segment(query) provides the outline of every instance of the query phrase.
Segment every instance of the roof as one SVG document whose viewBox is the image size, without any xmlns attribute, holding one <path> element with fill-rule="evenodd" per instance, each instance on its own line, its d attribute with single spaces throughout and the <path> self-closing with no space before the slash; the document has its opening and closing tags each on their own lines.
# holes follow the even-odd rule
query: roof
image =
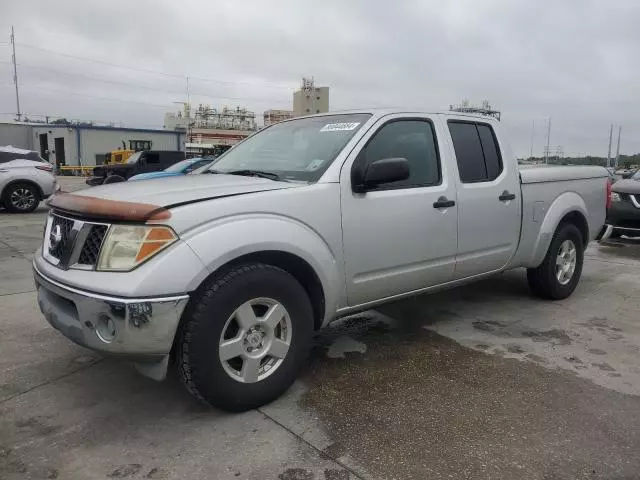
<svg viewBox="0 0 640 480">
<path fill-rule="evenodd" d="M 51 129 L 56 128 L 67 128 L 85 130 L 98 130 L 117 131 L 138 132 L 162 134 L 171 134 L 176 135 L 185 134 L 185 132 L 177 130 L 157 129 L 136 128 L 124 127 L 117 127 L 93 125 L 75 125 L 71 124 L 67 125 L 57 124 L 37 123 L 16 122 L 0 122 L 0 124 L 4 124 L 20 126 L 25 126 Z"/>
<path fill-rule="evenodd" d="M 7 145 L 9 146 L 0 146 L 0 152 L 19 154 L 23 155 L 32 152 L 31 150 L 28 150 L 11 146 L 12 145 Z"/>
<path fill-rule="evenodd" d="M 496 118 L 485 115 L 459 112 L 455 111 L 438 109 L 420 109 L 396 107 L 388 108 L 372 108 L 354 109 L 338 111 L 333 111 L 310 115 L 306 115 L 302 117 L 295 117 L 291 119 L 287 119 L 280 123 L 291 121 L 300 118 L 317 117 L 337 115 L 358 114 L 368 114 L 374 117 L 379 118 L 390 115 L 399 114 L 441 115 L 449 117 L 481 119 L 487 122 L 499 122 Z"/>
</svg>

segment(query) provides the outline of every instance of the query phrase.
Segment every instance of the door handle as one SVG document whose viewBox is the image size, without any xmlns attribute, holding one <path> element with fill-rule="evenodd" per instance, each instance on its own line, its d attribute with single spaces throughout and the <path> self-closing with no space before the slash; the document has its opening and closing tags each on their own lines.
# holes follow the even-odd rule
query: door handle
<svg viewBox="0 0 640 480">
<path fill-rule="evenodd" d="M 515 196 L 517 195 L 509 193 L 506 189 L 498 198 L 499 198 L 499 201 L 503 202 L 511 200 L 513 200 L 517 197 Z"/>
<path fill-rule="evenodd" d="M 444 196 L 440 196 L 437 201 L 433 203 L 433 207 L 437 209 L 451 207 L 455 205 L 455 201 L 451 200 L 449 200 Z"/>
</svg>

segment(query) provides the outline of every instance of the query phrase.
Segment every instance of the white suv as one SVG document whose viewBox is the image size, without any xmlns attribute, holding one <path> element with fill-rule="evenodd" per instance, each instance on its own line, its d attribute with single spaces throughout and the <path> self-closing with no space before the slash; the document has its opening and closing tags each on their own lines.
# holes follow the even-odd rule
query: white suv
<svg viewBox="0 0 640 480">
<path fill-rule="evenodd" d="M 10 147 L 0 147 L 0 206 L 4 206 L 7 211 L 14 213 L 28 213 L 34 211 L 40 202 L 53 194 L 57 188 L 56 178 L 53 174 L 53 166 L 40 157 L 36 152 Z"/>
</svg>

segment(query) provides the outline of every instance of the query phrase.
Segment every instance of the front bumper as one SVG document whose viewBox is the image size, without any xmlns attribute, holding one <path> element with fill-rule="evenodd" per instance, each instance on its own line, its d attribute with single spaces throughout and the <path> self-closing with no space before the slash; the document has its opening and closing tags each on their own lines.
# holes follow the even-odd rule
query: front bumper
<svg viewBox="0 0 640 480">
<path fill-rule="evenodd" d="M 640 236 L 640 208 L 636 207 L 632 201 L 622 201 L 620 202 L 614 202 L 607 213 L 607 218 L 605 224 L 605 232 L 602 239 L 605 240 L 615 231 L 630 236 Z"/>
<path fill-rule="evenodd" d="M 124 356 L 136 362 L 148 363 L 159 362 L 165 363 L 173 344 L 175 334 L 183 311 L 189 299 L 188 295 L 153 298 L 127 298 L 106 296 L 77 289 L 63 284 L 47 277 L 39 271 L 34 262 L 34 276 L 38 294 L 38 305 L 49 323 L 72 341 L 95 351 Z"/>
</svg>

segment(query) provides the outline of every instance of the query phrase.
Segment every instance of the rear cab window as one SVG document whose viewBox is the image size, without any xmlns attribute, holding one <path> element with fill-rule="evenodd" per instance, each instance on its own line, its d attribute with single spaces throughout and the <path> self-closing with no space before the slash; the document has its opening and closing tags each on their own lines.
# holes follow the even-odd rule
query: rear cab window
<svg viewBox="0 0 640 480">
<path fill-rule="evenodd" d="M 449 120 L 448 125 L 455 151 L 460 179 L 462 183 L 472 183 L 489 182 L 494 180 L 503 172 L 503 164 L 494 129 L 487 123 L 459 120 Z"/>
</svg>

